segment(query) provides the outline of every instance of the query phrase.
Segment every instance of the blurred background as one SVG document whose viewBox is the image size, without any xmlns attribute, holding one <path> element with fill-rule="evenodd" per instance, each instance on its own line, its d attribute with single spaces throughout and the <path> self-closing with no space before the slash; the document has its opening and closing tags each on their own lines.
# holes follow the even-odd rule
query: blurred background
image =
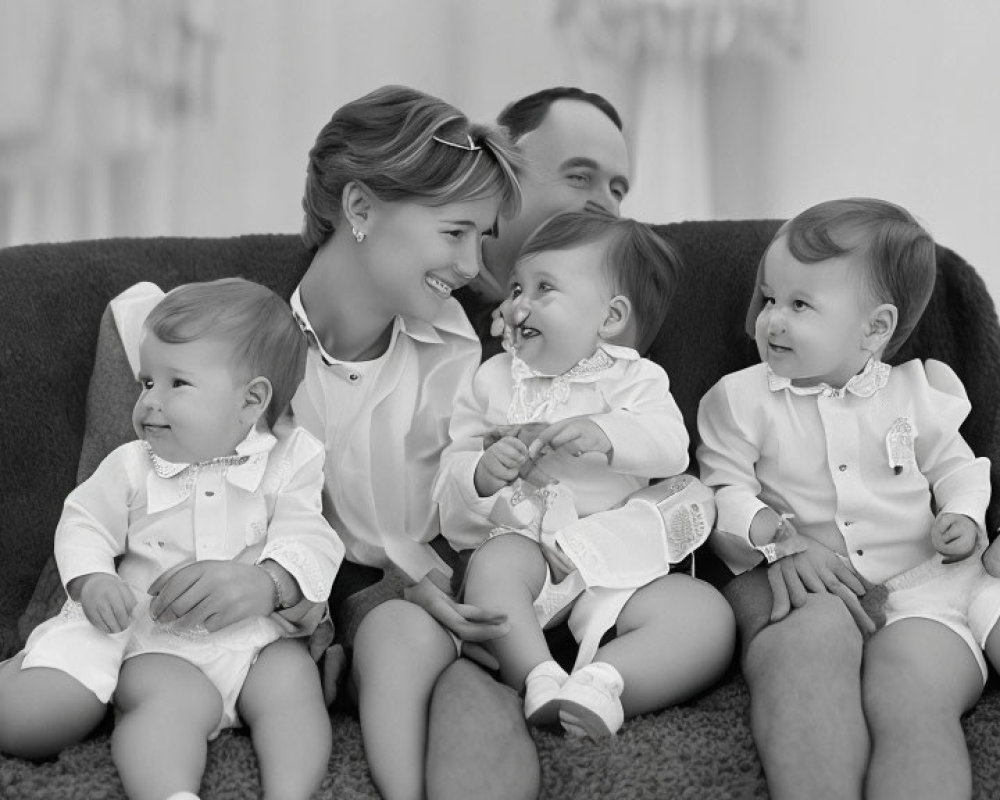
<svg viewBox="0 0 1000 800">
<path fill-rule="evenodd" d="M 879 196 L 905 205 L 925 223 L 937 240 L 959 252 L 983 274 L 995 299 L 1000 299 L 1000 266 L 991 229 L 1000 223 L 1000 4 L 990 0 L 836 0 L 295 0 L 0 0 L 0 245 L 113 236 L 214 236 L 299 230 L 306 153 L 335 107 L 384 83 L 407 83 L 451 101 L 477 120 L 491 120 L 506 102 L 546 86 L 571 84 L 604 94 L 621 110 L 633 156 L 634 189 L 622 212 L 652 223 L 689 219 L 787 217 L 820 200 L 849 195 Z"/>
</svg>

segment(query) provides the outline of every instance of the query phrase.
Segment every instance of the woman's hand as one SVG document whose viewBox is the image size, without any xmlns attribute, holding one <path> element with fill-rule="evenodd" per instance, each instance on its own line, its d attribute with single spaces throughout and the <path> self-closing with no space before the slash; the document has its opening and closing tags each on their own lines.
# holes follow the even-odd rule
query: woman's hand
<svg viewBox="0 0 1000 800">
<path fill-rule="evenodd" d="M 463 641 L 463 654 L 490 670 L 500 667 L 496 659 L 480 643 L 504 636 L 509 632 L 510 626 L 504 613 L 486 610 L 474 605 L 457 602 L 451 595 L 436 584 L 429 575 L 404 591 L 404 598 L 422 608 L 440 624 Z"/>
<path fill-rule="evenodd" d="M 863 583 L 850 565 L 830 549 L 807 537 L 798 537 L 807 548 L 801 552 L 781 558 L 767 569 L 773 598 L 771 621 L 775 622 L 784 618 L 792 609 L 804 605 L 809 593 L 834 593 L 844 602 L 862 633 L 867 636 L 875 632 L 876 625 L 862 607 L 859 598 L 866 593 Z"/>
<path fill-rule="evenodd" d="M 229 561 L 206 560 L 180 566 L 161 575 L 149 588 L 149 594 L 155 595 L 150 607 L 153 618 L 164 623 L 174 622 L 183 627 L 193 628 L 200 625 L 212 633 L 231 624 L 256 616 L 266 616 L 274 610 L 274 587 L 267 573 L 257 566 Z"/>
<path fill-rule="evenodd" d="M 76 594 L 87 618 L 93 626 L 106 633 L 112 634 L 124 631 L 130 624 L 131 611 L 136 604 L 136 599 L 131 589 L 116 575 L 104 573 L 91 573 L 71 580 L 70 595 Z"/>
<path fill-rule="evenodd" d="M 944 556 L 942 563 L 947 564 L 962 561 L 973 554 L 978 543 L 978 525 L 970 518 L 962 514 L 942 512 L 938 514 L 933 523 L 930 534 L 932 543 L 936 551 Z"/>
</svg>

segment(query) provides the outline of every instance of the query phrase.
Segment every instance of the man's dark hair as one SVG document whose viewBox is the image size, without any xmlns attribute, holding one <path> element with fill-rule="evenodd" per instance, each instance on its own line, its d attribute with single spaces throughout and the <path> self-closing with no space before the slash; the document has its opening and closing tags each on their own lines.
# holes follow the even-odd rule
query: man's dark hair
<svg viewBox="0 0 1000 800">
<path fill-rule="evenodd" d="M 526 96 L 509 104 L 502 110 L 497 119 L 498 124 L 506 128 L 511 139 L 515 141 L 525 134 L 534 130 L 542 123 L 551 105 L 558 100 L 573 100 L 590 104 L 605 114 L 621 132 L 623 126 L 621 118 L 614 106 L 603 96 L 574 87 L 551 87 Z"/>
</svg>

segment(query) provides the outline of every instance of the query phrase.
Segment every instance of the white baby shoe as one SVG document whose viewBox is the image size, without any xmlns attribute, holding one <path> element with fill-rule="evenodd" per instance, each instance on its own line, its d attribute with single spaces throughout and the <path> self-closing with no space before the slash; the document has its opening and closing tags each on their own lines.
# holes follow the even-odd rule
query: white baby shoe
<svg viewBox="0 0 1000 800">
<path fill-rule="evenodd" d="M 587 737 L 596 740 L 614 735 L 624 723 L 624 712 L 620 697 L 624 687 L 623 678 L 616 668 L 606 662 L 594 662 L 574 672 L 564 684 L 558 696 L 559 719 L 568 736 Z"/>
<path fill-rule="evenodd" d="M 560 691 L 569 678 L 568 673 L 552 659 L 537 664 L 525 677 L 524 698 L 524 716 L 530 724 L 537 726 L 551 725 L 556 723 L 558 719 Z"/>
</svg>

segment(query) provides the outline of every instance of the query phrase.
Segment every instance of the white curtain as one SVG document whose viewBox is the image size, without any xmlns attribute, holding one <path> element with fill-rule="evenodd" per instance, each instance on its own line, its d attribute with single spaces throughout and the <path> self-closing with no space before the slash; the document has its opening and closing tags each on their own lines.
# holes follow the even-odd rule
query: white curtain
<svg viewBox="0 0 1000 800">
<path fill-rule="evenodd" d="M 714 211 L 711 194 L 711 150 L 707 111 L 709 59 L 728 53 L 749 51 L 769 56 L 790 51 L 798 40 L 799 0 L 555 0 L 554 23 L 574 58 L 580 84 L 606 95 L 616 104 L 624 120 L 633 161 L 634 187 L 625 209 L 629 215 L 652 222 L 712 218 Z"/>
<path fill-rule="evenodd" d="M 45 240 L 100 237 L 118 234 L 140 235 L 163 231 L 170 213 L 172 144 L 178 121 L 202 111 L 209 97 L 213 0 L 30 0 L 1 0 L 0 5 L 0 171 L 0 245 Z"/>
</svg>

